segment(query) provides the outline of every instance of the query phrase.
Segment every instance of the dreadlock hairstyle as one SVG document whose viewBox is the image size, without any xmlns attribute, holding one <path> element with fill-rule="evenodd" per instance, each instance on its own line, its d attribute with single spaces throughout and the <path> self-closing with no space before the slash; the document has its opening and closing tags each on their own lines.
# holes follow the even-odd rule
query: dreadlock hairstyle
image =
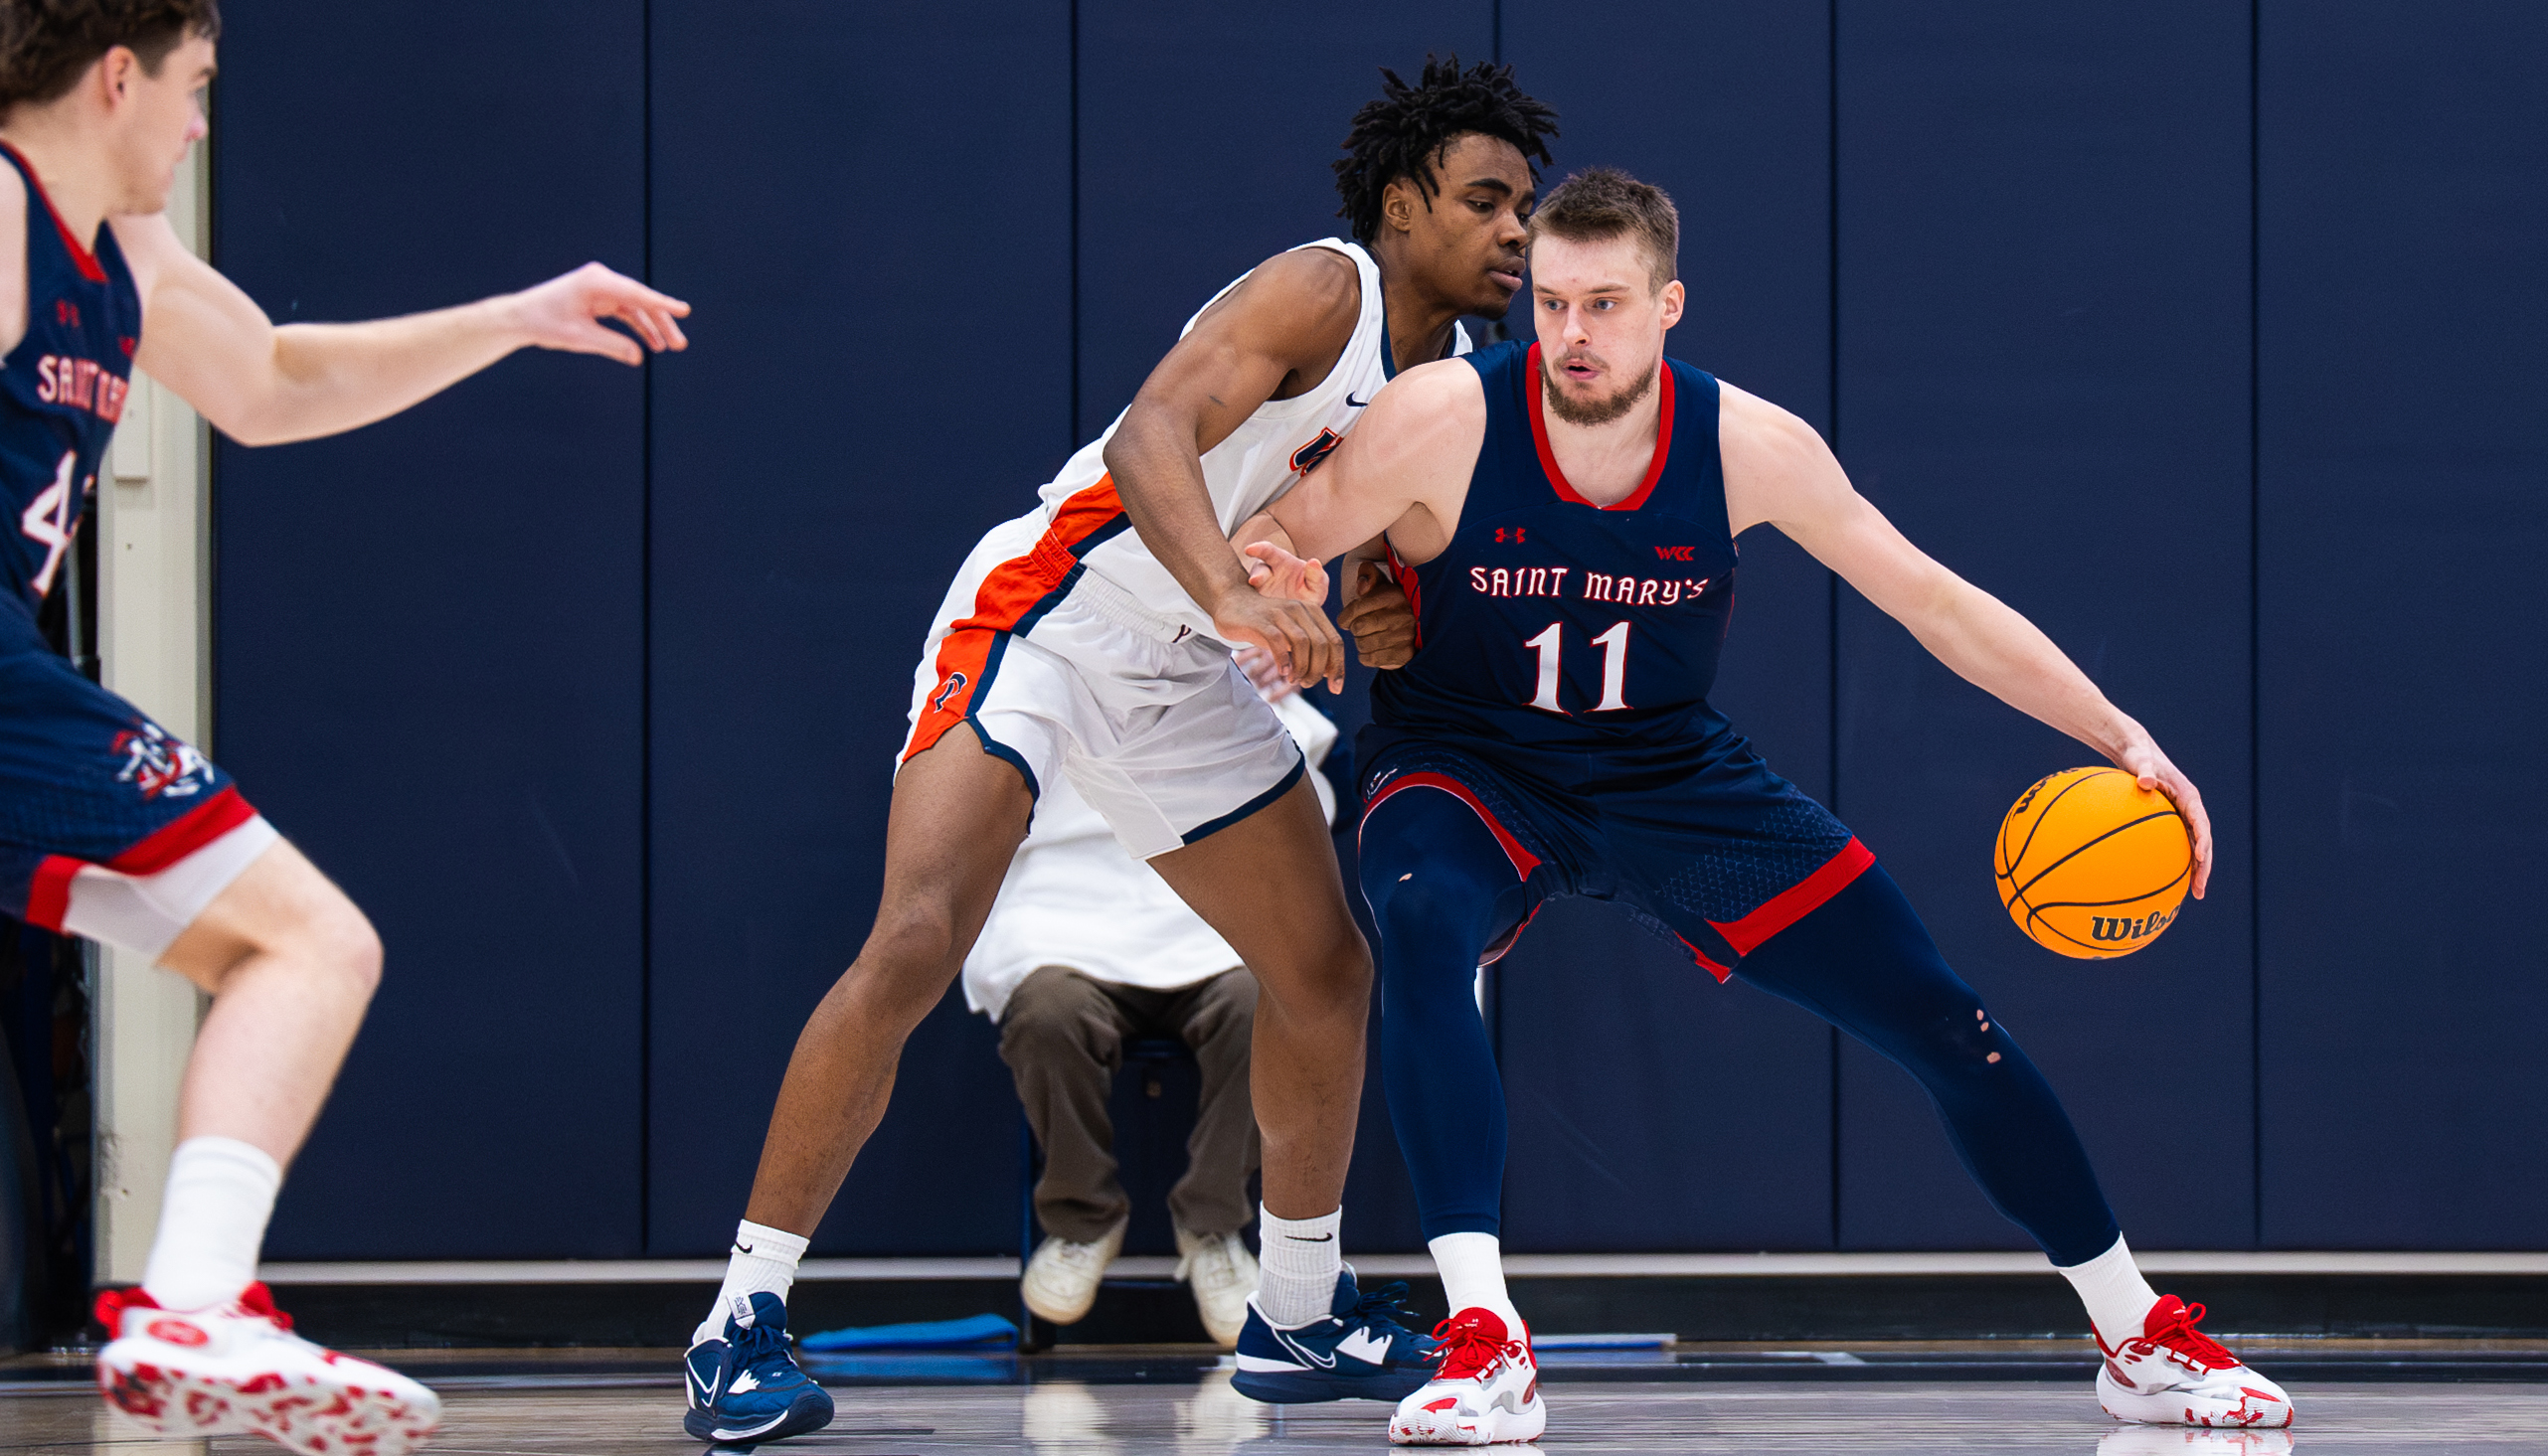
<svg viewBox="0 0 2548 1456">
<path fill-rule="evenodd" d="M 43 103 L 63 97 L 96 59 L 118 45 L 134 50 L 146 73 L 155 77 L 169 54 L 189 36 L 218 39 L 221 23 L 217 0 L 0 0 L 0 113 L 21 102 Z"/>
<path fill-rule="evenodd" d="M 1434 165 L 1456 136 L 1473 132 L 1508 141 L 1528 159 L 1551 160 L 1544 138 L 1557 135 L 1555 110 L 1520 91 L 1512 80 L 1512 67 L 1481 63 L 1463 71 L 1455 55 L 1441 61 L 1429 55 L 1418 85 L 1408 86 L 1395 72 L 1382 68 L 1383 96 L 1360 107 L 1342 147 L 1349 155 L 1333 163 L 1343 204 L 1337 215 L 1348 220 L 1354 240 L 1368 245 L 1379 233 L 1385 189 L 1399 178 L 1413 179 L 1428 197 L 1439 192 Z"/>
</svg>

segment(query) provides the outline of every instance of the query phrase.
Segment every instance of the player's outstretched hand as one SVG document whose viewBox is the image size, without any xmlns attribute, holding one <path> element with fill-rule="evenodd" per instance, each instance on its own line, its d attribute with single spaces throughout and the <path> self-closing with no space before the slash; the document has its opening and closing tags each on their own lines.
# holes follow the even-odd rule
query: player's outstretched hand
<svg viewBox="0 0 2548 1456">
<path fill-rule="evenodd" d="M 1342 639 L 1319 605 L 1268 595 L 1260 590 L 1230 590 L 1213 610 L 1216 635 L 1236 648 L 1253 645 L 1272 656 L 1282 680 L 1300 688 L 1324 679 L 1333 691 L 1342 691 L 1344 665 Z"/>
<path fill-rule="evenodd" d="M 1244 547 L 1244 554 L 1253 560 L 1249 572 L 1250 584 L 1266 595 L 1323 606 L 1328 592 L 1328 578 L 1323 565 L 1315 560 L 1303 560 L 1274 543 L 1260 541 Z"/>
<path fill-rule="evenodd" d="M 1377 563 L 1366 560 L 1356 563 L 1355 582 L 1358 588 L 1338 615 L 1338 626 L 1354 636 L 1357 652 L 1364 665 L 1381 671 L 1403 667 L 1414 655 L 1416 618 L 1406 593 Z"/>
<path fill-rule="evenodd" d="M 691 313 L 690 305 L 632 280 L 595 261 L 511 296 L 516 316 L 530 343 L 542 348 L 601 355 L 632 366 L 642 363 L 646 351 L 686 350 L 687 340 L 676 320 Z M 615 319 L 627 327 L 645 346 L 601 324 L 601 319 Z"/>
<path fill-rule="evenodd" d="M 2192 836 L 2194 869 L 2191 892 L 2198 900 L 2204 896 L 2213 861 L 2213 834 L 2199 791 L 2146 733 L 2136 733 L 2136 738 L 2113 755 L 2116 765 L 2134 774 L 2141 789 L 2155 789 L 2170 798 L 2186 820 Z"/>
</svg>

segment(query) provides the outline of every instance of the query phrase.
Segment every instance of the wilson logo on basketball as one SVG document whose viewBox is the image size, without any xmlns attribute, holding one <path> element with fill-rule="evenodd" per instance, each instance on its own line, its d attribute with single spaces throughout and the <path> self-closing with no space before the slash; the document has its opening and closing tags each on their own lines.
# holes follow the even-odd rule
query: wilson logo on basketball
<svg viewBox="0 0 2548 1456">
<path fill-rule="evenodd" d="M 2104 942 L 2117 942 L 2141 939 L 2156 933 L 2172 921 L 2173 913 L 2161 911 L 2137 919 L 2091 916 L 2091 939 Z"/>
<path fill-rule="evenodd" d="M 189 1347 L 201 1347 L 209 1344 L 209 1337 L 201 1328 L 190 1322 L 177 1319 L 160 1319 L 152 1322 L 146 1329 L 150 1337 L 171 1344 Z"/>
</svg>

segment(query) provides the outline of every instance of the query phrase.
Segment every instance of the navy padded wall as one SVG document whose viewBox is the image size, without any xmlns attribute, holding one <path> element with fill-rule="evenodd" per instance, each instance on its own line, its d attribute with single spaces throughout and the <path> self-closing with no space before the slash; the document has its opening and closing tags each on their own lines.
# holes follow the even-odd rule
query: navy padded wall
<svg viewBox="0 0 2548 1456">
<path fill-rule="evenodd" d="M 702 0 L 653 4 L 653 231 L 656 280 L 699 306 L 698 347 L 719 366 L 663 376 L 653 399 L 651 1253 L 689 1256 L 723 1249 L 743 1210 L 777 1083 L 804 1018 L 864 941 L 878 900 L 891 774 L 927 625 L 978 533 L 1025 510 L 1070 448 L 1070 129 L 1068 6 L 958 3 L 907 8 L 796 3 L 755 8 L 749 24 Z M 1002 1253 L 1016 1248 L 1017 1109 L 991 1028 L 952 991 L 907 1046 L 890 1110 L 813 1244 L 818 1254 Z"/>
<path fill-rule="evenodd" d="M 1987 859 L 1995 824 L 2029 781 L 2099 755 L 1960 681 L 1853 591 L 1842 591 L 1838 809 L 1903 884 L 1953 962 L 2062 1090 L 2125 1228 L 2141 1247 L 2243 1247 L 2253 1239 L 2249 825 L 2249 18 L 2244 8 L 2169 0 L 2137 6 L 1841 4 L 1838 13 L 1839 441 L 1857 484 L 1914 542 L 2035 621 L 2167 749 L 2204 792 L 2223 851 L 2210 894 L 2151 948 L 2121 962 L 2067 961 L 2022 939 L 1996 901 Z M 1969 1186 L 1922 1097 L 1903 1074 L 1851 1042 L 1842 1048 L 1842 1247 L 2026 1246 Z"/>
<path fill-rule="evenodd" d="M 1571 901 L 1546 910 L 1492 976 L 1512 1125 L 1504 1242 L 1513 1250 L 1823 1248 L 1831 1241 L 1831 1037 L 1821 1024 L 1784 1002 L 1725 987 L 1607 907 Z M 1654 0 L 1604 8 L 1597 27 L 1582 8 L 1545 0 L 1513 0 L 1503 8 L 1503 53 L 1522 86 L 1560 111 L 1556 166 L 1543 188 L 1588 165 L 1617 165 L 1671 193 L 1683 219 L 1680 270 L 1690 300 L 1670 351 L 1827 427 L 1830 367 L 1828 6 L 1784 0 L 1699 7 Z M 1743 540 L 1737 614 L 1716 699 L 1775 764 L 1811 794 L 1825 792 L 1829 757 L 1829 574 L 1772 528 Z"/>
<path fill-rule="evenodd" d="M 1276 250 L 1345 232 L 1331 168 L 1357 108 L 1379 95 L 1382 65 L 1413 81 L 1429 51 L 1486 60 L 1492 45 L 1492 0 L 1425 0 L 1383 7 L 1342 0 L 1308 0 L 1275 8 L 1179 4 L 1171 0 L 1083 0 L 1078 4 L 1080 84 L 1079 439 L 1093 438 L 1125 406 L 1189 316 L 1221 287 Z"/>
<path fill-rule="evenodd" d="M 2548 626 L 2529 587 L 2548 549 L 2548 121 L 2538 82 L 2548 64 L 2548 11 L 2521 5 L 2385 6 L 2351 0 L 2268 1 L 2260 19 L 2260 585 L 2264 1240 L 2269 1247 L 2548 1247 L 2548 1170 L 2534 1152 L 2548 1109 L 2548 998 L 2531 911 L 2548 864 L 2548 789 L 2527 764 L 2548 707 Z"/>
<path fill-rule="evenodd" d="M 217 744 L 251 798 L 371 913 L 388 946 L 387 980 L 333 1098 L 282 1196 L 266 1250 L 272 1258 L 627 1256 L 640 1251 L 639 1130 L 642 375 L 601 359 L 538 353 L 514 359 L 398 418 L 325 441 L 255 451 L 223 443 L 217 452 Z M 233 9 L 224 38 L 215 136 L 216 258 L 277 320 L 345 320 L 414 311 L 520 287 L 593 258 L 635 273 L 643 268 L 641 39 L 637 7 L 581 0 L 531 7 L 473 2 L 380 11 L 284 0 Z"/>
</svg>

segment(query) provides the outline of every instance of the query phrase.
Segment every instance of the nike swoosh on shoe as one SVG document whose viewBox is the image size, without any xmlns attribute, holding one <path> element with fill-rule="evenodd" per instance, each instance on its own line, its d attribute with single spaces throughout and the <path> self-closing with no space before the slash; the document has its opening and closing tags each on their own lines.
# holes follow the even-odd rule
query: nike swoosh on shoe
<svg viewBox="0 0 2548 1456">
<path fill-rule="evenodd" d="M 1297 1358 L 1320 1370 L 1332 1371 L 1336 1363 L 1333 1354 L 1323 1358 L 1294 1341 L 1284 1331 L 1269 1329 L 1278 1343 L 1288 1352 Z"/>
</svg>

